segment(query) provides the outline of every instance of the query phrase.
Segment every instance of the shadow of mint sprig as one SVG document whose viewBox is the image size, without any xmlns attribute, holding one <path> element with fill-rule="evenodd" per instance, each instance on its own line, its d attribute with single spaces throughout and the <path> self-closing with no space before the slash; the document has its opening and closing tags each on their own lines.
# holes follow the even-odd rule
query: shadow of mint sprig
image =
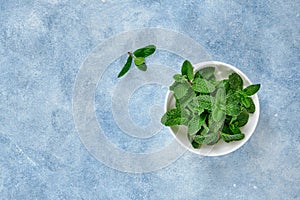
<svg viewBox="0 0 300 200">
<path fill-rule="evenodd" d="M 135 66 L 142 71 L 146 71 L 147 70 L 147 66 L 145 62 L 145 58 L 151 55 L 155 52 L 156 48 L 156 46 L 154 45 L 149 45 L 142 48 L 136 50 L 132 53 L 133 52 L 128 52 L 128 57 L 126 62 L 124 66 L 118 75 L 118 78 L 122 77 L 124 75 L 128 72 L 131 67 L 132 63 L 133 60 L 134 62 Z"/>
<path fill-rule="evenodd" d="M 194 74 L 194 66 L 187 60 L 183 62 L 181 69 L 181 74 L 175 74 L 173 77 L 175 81 L 169 88 L 172 92 L 176 101 L 175 108 L 170 109 L 161 117 L 161 123 L 167 126 L 183 125 L 188 127 L 188 138 L 194 148 L 199 148 L 202 144 L 212 145 L 216 143 L 221 139 L 227 142 L 242 140 L 245 136 L 239 129 L 248 123 L 249 114 L 255 113 L 255 105 L 251 97 L 260 90 L 260 84 L 254 84 L 244 88 L 242 79 L 239 74 L 234 72 L 226 79 L 220 80 L 216 80 L 214 67 L 210 67 L 202 68 Z"/>
</svg>

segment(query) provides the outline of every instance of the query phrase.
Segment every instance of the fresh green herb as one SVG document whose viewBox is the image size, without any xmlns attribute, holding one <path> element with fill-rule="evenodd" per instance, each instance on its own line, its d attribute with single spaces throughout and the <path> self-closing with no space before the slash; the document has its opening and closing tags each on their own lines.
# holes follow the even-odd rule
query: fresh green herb
<svg viewBox="0 0 300 200">
<path fill-rule="evenodd" d="M 232 73 L 229 77 L 229 84 L 231 88 L 232 89 L 237 91 L 242 89 L 243 85 L 243 81 L 241 77 L 236 73 Z"/>
<path fill-rule="evenodd" d="M 241 140 L 246 136 L 243 134 L 239 134 L 241 133 L 235 134 L 228 134 L 221 132 L 220 131 L 220 136 L 224 141 L 228 143 L 228 142 Z"/>
<path fill-rule="evenodd" d="M 156 48 L 156 46 L 154 45 L 150 45 L 146 46 L 142 48 L 135 50 L 133 53 L 135 57 L 144 57 L 144 58 L 149 56 L 153 54 L 155 52 Z"/>
<path fill-rule="evenodd" d="M 127 60 L 124 66 L 118 75 L 118 78 L 121 77 L 128 72 L 131 66 L 132 62 L 132 58 L 130 55 L 127 59 Z"/>
<path fill-rule="evenodd" d="M 165 113 L 161 120 L 161 122 L 167 126 L 171 126 L 183 124 L 186 124 L 188 120 L 187 115 L 187 114 L 184 110 L 183 113 L 180 109 L 176 108 L 170 110 Z"/>
<path fill-rule="evenodd" d="M 215 86 L 210 82 L 209 81 L 202 78 L 197 78 L 193 80 L 193 82 L 192 89 L 196 91 L 196 92 L 205 93 L 213 93 L 211 92 L 215 91 Z"/>
<path fill-rule="evenodd" d="M 214 78 L 214 76 L 215 68 L 213 67 L 207 67 L 202 69 L 201 69 L 197 72 L 196 72 L 195 76 L 200 77 L 198 78 L 203 78 L 207 80 L 212 79 L 210 78 Z"/>
<path fill-rule="evenodd" d="M 243 90 L 244 93 L 248 96 L 254 95 L 260 88 L 260 84 L 253 84 L 255 85 L 251 85 L 247 87 L 244 89 Z"/>
<path fill-rule="evenodd" d="M 118 79 L 119 78 L 126 74 L 129 70 L 132 64 L 132 60 L 133 60 L 136 67 L 142 71 L 146 71 L 147 70 L 147 66 L 145 62 L 145 58 L 151 55 L 155 52 L 156 48 L 156 46 L 154 45 L 149 45 L 142 48 L 135 50 L 133 53 L 129 52 L 128 53 L 128 57 L 126 62 L 122 69 L 118 75 Z"/>
<path fill-rule="evenodd" d="M 247 124 L 250 114 L 255 112 L 255 104 L 250 96 L 254 95 L 260 88 L 260 84 L 251 85 L 243 89 L 243 80 L 238 73 L 233 73 L 226 79 L 218 81 L 215 77 L 215 67 L 208 67 L 201 69 L 195 73 L 192 64 L 187 60 L 183 62 L 181 69 L 181 74 L 175 74 L 173 77 L 175 81 L 169 88 L 173 93 L 176 100 L 176 107 L 166 112 L 162 117 L 161 121 L 165 126 L 184 125 L 188 127 L 188 138 L 194 148 L 199 148 L 204 144 L 211 145 L 216 143 L 221 139 L 227 142 L 242 140 L 245 136 L 241 131 L 240 128 Z"/>
<path fill-rule="evenodd" d="M 194 77 L 193 67 L 191 63 L 187 60 L 185 61 L 184 62 L 182 66 L 181 71 L 181 72 L 183 76 L 186 75 L 188 79 L 188 80 L 192 80 Z"/>
<path fill-rule="evenodd" d="M 134 60 L 135 65 L 138 66 L 143 65 L 145 62 L 145 58 L 143 57 L 135 57 Z"/>
</svg>

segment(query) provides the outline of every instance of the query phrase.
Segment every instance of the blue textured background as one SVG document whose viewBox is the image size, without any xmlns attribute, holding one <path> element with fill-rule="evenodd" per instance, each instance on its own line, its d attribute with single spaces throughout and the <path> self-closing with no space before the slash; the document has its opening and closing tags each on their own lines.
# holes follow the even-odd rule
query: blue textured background
<svg viewBox="0 0 300 200">
<path fill-rule="evenodd" d="M 248 1 L 244 0 L 228 1 L 182 1 L 141 0 L 137 1 L 87 0 L 0 0 L 0 7 L 0 199 L 225 199 L 300 199 L 300 138 L 299 134 L 300 84 L 299 66 L 300 62 L 300 1 Z M 261 112 L 259 124 L 252 138 L 240 149 L 226 156 L 202 158 L 187 152 L 173 164 L 161 170 L 150 173 L 140 174 L 123 173 L 109 168 L 92 157 L 80 141 L 74 125 L 72 113 L 72 91 L 77 72 L 82 62 L 97 45 L 116 34 L 126 31 L 148 27 L 156 27 L 165 28 L 180 32 L 194 39 L 203 46 L 213 59 L 234 65 L 246 73 L 253 82 L 261 83 L 262 87 L 259 93 Z M 131 107 L 133 111 L 139 108 Z"/>
</svg>

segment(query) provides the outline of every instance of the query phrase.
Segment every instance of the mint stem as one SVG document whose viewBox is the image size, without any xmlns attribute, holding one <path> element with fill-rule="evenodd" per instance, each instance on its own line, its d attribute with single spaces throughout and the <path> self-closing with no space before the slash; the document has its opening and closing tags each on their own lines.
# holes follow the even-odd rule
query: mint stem
<svg viewBox="0 0 300 200">
<path fill-rule="evenodd" d="M 128 52 L 129 56 L 132 56 L 130 57 L 134 58 L 136 57 L 132 54 L 134 53 Z"/>
</svg>

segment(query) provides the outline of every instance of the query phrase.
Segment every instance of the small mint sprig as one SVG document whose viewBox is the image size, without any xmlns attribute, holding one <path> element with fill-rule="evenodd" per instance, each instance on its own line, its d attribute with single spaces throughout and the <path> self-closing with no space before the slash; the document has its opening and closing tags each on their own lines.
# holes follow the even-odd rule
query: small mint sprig
<svg viewBox="0 0 300 200">
<path fill-rule="evenodd" d="M 145 58 L 151 55 L 155 52 L 156 48 L 156 46 L 154 45 L 149 45 L 142 48 L 136 50 L 132 53 L 133 52 L 128 52 L 128 56 L 129 55 L 125 64 L 122 69 L 118 75 L 118 78 L 122 77 L 124 75 L 128 72 L 131 67 L 132 63 L 132 59 L 133 60 L 136 67 L 142 71 L 146 71 L 147 70 L 147 66 L 145 62 Z"/>
</svg>

